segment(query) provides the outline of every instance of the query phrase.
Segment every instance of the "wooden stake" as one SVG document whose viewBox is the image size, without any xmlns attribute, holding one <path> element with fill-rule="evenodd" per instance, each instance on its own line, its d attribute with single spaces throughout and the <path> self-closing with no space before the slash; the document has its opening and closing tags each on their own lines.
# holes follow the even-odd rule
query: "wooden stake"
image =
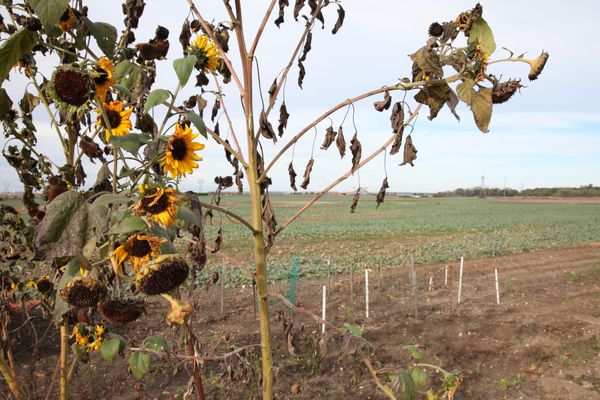
<svg viewBox="0 0 600 400">
<path fill-rule="evenodd" d="M 327 287 L 324 285 L 322 288 L 322 320 L 325 321 L 326 319 L 326 303 L 327 291 Z M 322 334 L 326 333 L 325 332 L 325 323 L 322 323 Z"/>
<path fill-rule="evenodd" d="M 447 286 L 448 284 L 448 265 L 445 265 L 445 269 L 444 282 L 444 286 Z"/>
<path fill-rule="evenodd" d="M 431 291 L 432 291 L 433 287 L 433 275 L 430 274 L 429 281 L 429 285 L 428 290 Z"/>
<path fill-rule="evenodd" d="M 412 292 L 414 307 L 414 314 L 416 319 L 420 318 L 419 317 L 418 306 L 418 297 L 417 276 L 416 271 L 414 265 L 414 258 L 415 257 L 411 256 L 411 280 Z"/>
<path fill-rule="evenodd" d="M 499 306 L 500 302 L 499 283 L 498 276 L 498 270 L 496 267 L 495 272 L 495 281 L 496 297 L 497 303 Z"/>
<path fill-rule="evenodd" d="M 332 297 L 332 269 L 331 256 L 328 256 L 327 262 L 328 268 L 328 282 L 327 289 L 330 301 L 331 301 Z"/>
<path fill-rule="evenodd" d="M 365 301 L 366 315 L 365 313 L 367 320 L 369 317 L 369 274 L 368 269 L 365 269 Z"/>
<path fill-rule="evenodd" d="M 458 295 L 457 304 L 460 304 L 461 302 L 462 283 L 463 273 L 463 267 L 464 259 L 462 256 L 460 260 L 459 280 Z"/>
<path fill-rule="evenodd" d="M 225 260 L 223 257 L 222 262 L 222 264 L 220 281 L 220 315 L 223 316 L 224 312 L 224 290 L 225 270 Z"/>
</svg>

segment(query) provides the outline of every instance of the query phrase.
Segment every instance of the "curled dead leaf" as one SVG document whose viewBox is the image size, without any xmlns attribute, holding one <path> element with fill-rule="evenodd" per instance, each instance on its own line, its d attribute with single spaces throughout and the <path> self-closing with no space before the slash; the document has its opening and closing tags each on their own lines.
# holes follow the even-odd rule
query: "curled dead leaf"
<svg viewBox="0 0 600 400">
<path fill-rule="evenodd" d="M 295 191 L 297 191 L 296 182 L 296 178 L 297 174 L 294 169 L 293 164 L 291 161 L 288 167 L 288 171 L 289 175 L 290 183 L 291 188 Z"/>
<path fill-rule="evenodd" d="M 362 146 L 357 136 L 357 132 L 356 132 L 351 140 L 350 151 L 351 149 L 352 157 L 352 173 L 353 173 L 358 169 L 362 154 Z"/>
<path fill-rule="evenodd" d="M 338 130 L 337 136 L 336 139 L 336 145 L 338 149 L 341 158 L 343 158 L 345 154 L 346 149 L 345 151 L 346 144 L 343 132 L 343 128 L 340 126 Z"/>
<path fill-rule="evenodd" d="M 323 142 L 320 148 L 323 150 L 327 150 L 333 142 L 337 134 L 337 132 L 333 130 L 331 126 L 327 128 L 325 137 Z"/>
<path fill-rule="evenodd" d="M 384 94 L 384 99 L 379 101 L 374 102 L 374 107 L 377 111 L 381 112 L 390 108 L 392 98 L 390 95 L 388 90 L 386 90 Z"/>
<path fill-rule="evenodd" d="M 384 203 L 386 192 L 386 190 L 389 188 L 387 176 L 383 181 L 379 191 L 376 197 L 376 208 L 379 208 L 380 204 Z"/>
<path fill-rule="evenodd" d="M 401 166 L 407 164 L 411 164 L 409 165 L 414 166 L 413 162 L 417 157 L 417 150 L 414 145 L 413 145 L 411 136 L 409 135 L 406 139 L 404 149 L 404 159 L 402 164 L 400 164 Z"/>
<path fill-rule="evenodd" d="M 308 162 L 304 173 L 303 180 L 300 186 L 302 189 L 306 190 L 310 182 L 310 175 L 314 164 L 314 160 L 312 157 Z"/>
</svg>

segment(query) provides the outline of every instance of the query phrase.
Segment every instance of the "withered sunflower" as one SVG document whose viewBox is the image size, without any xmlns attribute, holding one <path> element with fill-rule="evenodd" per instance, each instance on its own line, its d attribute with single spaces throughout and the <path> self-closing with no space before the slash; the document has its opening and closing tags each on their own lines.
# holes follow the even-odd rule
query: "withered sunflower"
<svg viewBox="0 0 600 400">
<path fill-rule="evenodd" d="M 83 277 L 81 278 L 76 278 L 68 282 L 63 289 L 60 290 L 60 294 L 63 300 L 72 306 L 81 308 L 94 307 L 101 299 L 105 297 L 107 291 L 105 286 L 90 278 Z"/>
<path fill-rule="evenodd" d="M 72 30 L 76 22 L 76 16 L 74 10 L 69 5 L 60 18 L 58 23 L 60 27 L 63 32 L 67 32 Z"/>
<path fill-rule="evenodd" d="M 109 103 L 103 103 L 103 107 L 111 129 L 109 130 L 105 123 L 104 117 L 101 110 L 97 110 L 98 116 L 96 123 L 96 126 L 101 126 L 105 128 L 105 136 L 106 142 L 110 142 L 111 132 L 112 130 L 112 136 L 123 136 L 128 134 L 132 126 L 130 119 L 133 109 L 133 108 L 124 109 L 124 104 L 120 101 L 113 101 Z"/>
<path fill-rule="evenodd" d="M 148 295 L 155 295 L 167 293 L 178 287 L 187 279 L 189 268 L 183 257 L 176 254 L 170 254 L 168 255 L 162 255 L 142 267 L 136 274 L 136 278 L 137 286 L 140 291 Z"/>
<path fill-rule="evenodd" d="M 176 124 L 175 129 L 175 134 L 169 139 L 164 158 L 160 160 L 163 165 L 164 171 L 173 177 L 185 176 L 187 173 L 191 173 L 199 165 L 194 161 L 199 161 L 203 158 L 195 154 L 195 151 L 204 149 L 205 145 L 197 142 L 192 141 L 200 134 L 193 134 L 191 128 L 187 125 L 183 125 Z"/>
<path fill-rule="evenodd" d="M 159 255 L 160 244 L 166 241 L 166 239 L 151 236 L 147 236 L 140 234 L 131 235 L 124 244 L 118 247 L 112 252 L 112 256 L 119 268 L 127 259 L 131 259 L 134 272 L 137 271 L 140 265 L 149 261 L 151 256 L 155 257 Z"/>
<path fill-rule="evenodd" d="M 93 83 L 87 71 L 83 70 L 75 65 L 62 65 L 55 70 L 48 86 L 49 95 L 52 97 L 57 107 L 65 109 L 70 112 L 76 112 L 87 104 L 92 99 L 93 87 Z"/>
<path fill-rule="evenodd" d="M 189 53 L 194 55 L 197 57 L 196 68 L 203 72 L 215 72 L 220 66 L 221 59 L 220 56 L 220 52 L 216 44 L 206 35 L 202 34 L 197 36 L 190 46 Z"/>
<path fill-rule="evenodd" d="M 112 76 L 115 71 L 114 67 L 111 60 L 103 56 L 99 60 L 97 65 L 92 68 L 91 76 L 94 82 L 96 89 L 96 96 L 99 100 L 103 102 L 105 101 L 106 93 L 110 87 L 116 83 L 116 80 Z"/>
<path fill-rule="evenodd" d="M 154 188 L 143 194 L 143 196 L 133 208 L 138 214 L 146 214 L 147 218 L 155 221 L 165 226 L 170 226 L 176 218 L 177 213 L 177 209 L 176 205 L 179 201 L 176 193 L 174 189 L 170 188 L 165 189 L 161 188 Z"/>
<path fill-rule="evenodd" d="M 142 301 L 127 299 L 113 299 L 104 301 L 99 304 L 99 311 L 104 319 L 114 324 L 123 325 L 136 320 L 145 312 L 145 303 Z"/>
<path fill-rule="evenodd" d="M 193 310 L 193 306 L 190 302 L 174 300 L 170 295 L 166 294 L 161 295 L 171 304 L 171 309 L 167 315 L 166 320 L 169 325 L 179 324 L 180 325 L 184 324 L 186 319 L 190 316 Z"/>
</svg>

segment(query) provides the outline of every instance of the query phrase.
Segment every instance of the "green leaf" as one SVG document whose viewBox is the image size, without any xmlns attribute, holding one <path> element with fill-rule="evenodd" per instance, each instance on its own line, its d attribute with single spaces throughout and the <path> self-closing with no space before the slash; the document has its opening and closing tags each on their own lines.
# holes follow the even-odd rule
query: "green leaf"
<svg viewBox="0 0 600 400">
<path fill-rule="evenodd" d="M 48 258 L 70 256 L 79 254 L 87 241 L 88 237 L 88 205 L 83 194 L 76 191 L 68 191 L 59 195 L 48 204 L 45 216 L 35 230 L 33 241 L 34 248 L 38 256 L 44 256 Z"/>
<path fill-rule="evenodd" d="M 353 335 L 358 337 L 362 337 L 363 332 L 362 331 L 357 325 L 352 325 L 348 323 L 344 323 L 343 326 L 345 329 Z"/>
<path fill-rule="evenodd" d="M 155 89 L 149 93 L 145 103 L 144 108 L 145 112 L 148 112 L 149 110 L 165 101 L 171 96 L 170 92 L 164 89 Z"/>
<path fill-rule="evenodd" d="M 131 355 L 129 361 L 129 366 L 133 375 L 140 380 L 149 372 L 150 366 L 150 362 L 151 360 L 149 355 L 138 351 L 134 351 Z"/>
<path fill-rule="evenodd" d="M 181 87 L 185 86 L 189 79 L 195 65 L 197 61 L 197 57 L 194 55 L 189 55 L 185 57 L 173 61 L 173 66 L 175 71 L 178 77 L 179 83 Z"/>
<path fill-rule="evenodd" d="M 94 200 L 92 207 L 107 207 L 111 204 L 116 205 L 125 203 L 131 200 L 123 193 L 115 194 L 111 193 L 107 193 L 100 196 Z"/>
<path fill-rule="evenodd" d="M 202 228 L 202 224 L 200 220 L 196 214 L 190 209 L 187 207 L 184 206 L 180 207 L 178 211 L 177 218 L 178 219 L 182 220 L 190 224 L 192 224 Z"/>
<path fill-rule="evenodd" d="M 472 79 L 466 79 L 456 87 L 457 91 L 458 98 L 470 106 L 472 101 L 474 90 L 475 81 Z"/>
<path fill-rule="evenodd" d="M 151 140 L 150 136 L 146 134 L 139 134 L 132 133 L 122 136 L 111 136 L 110 140 L 110 144 L 123 149 L 135 155 L 138 151 L 140 147 L 150 142 Z"/>
<path fill-rule="evenodd" d="M 169 353 L 170 351 L 169 345 L 167 343 L 162 337 L 156 336 L 151 336 L 146 339 L 146 346 L 151 349 L 166 353 Z"/>
<path fill-rule="evenodd" d="M 185 112 L 187 117 L 198 130 L 200 134 L 206 138 L 207 138 L 207 135 L 206 126 L 202 118 L 196 113 L 193 111 L 189 110 Z"/>
<path fill-rule="evenodd" d="M 32 50 L 38 40 L 38 34 L 25 29 L 21 29 L 8 38 L 0 48 L 0 86 L 7 78 L 11 69 L 15 66 L 19 59 L 26 53 Z"/>
<path fill-rule="evenodd" d="M 410 400 L 414 399 L 417 394 L 417 390 L 410 374 L 405 371 L 401 371 L 399 374 L 399 378 L 402 384 L 402 395 L 401 400 Z"/>
<path fill-rule="evenodd" d="M 473 113 L 476 125 L 484 133 L 489 132 L 488 127 L 491 120 L 493 103 L 492 105 L 492 89 L 488 88 L 481 87 L 478 91 L 474 92 L 473 97 L 471 104 L 471 109 Z"/>
<path fill-rule="evenodd" d="M 112 87 L 123 94 L 124 94 L 130 98 L 133 98 L 133 94 L 132 93 L 126 86 L 119 84 L 113 84 Z"/>
<path fill-rule="evenodd" d="M 107 362 L 112 363 L 119 352 L 121 345 L 121 341 L 117 336 L 108 340 L 104 340 L 100 348 L 100 354 Z"/>
<path fill-rule="evenodd" d="M 140 217 L 136 216 L 131 216 L 124 219 L 116 226 L 110 232 L 116 234 L 128 233 L 134 231 L 141 231 L 147 228 L 147 224 L 146 224 L 145 220 Z"/>
<path fill-rule="evenodd" d="M 413 368 L 411 372 L 411 377 L 414 383 L 417 388 L 421 388 L 425 386 L 427 382 L 428 377 L 426 372 L 421 368 Z"/>
<path fill-rule="evenodd" d="M 113 76 L 117 83 L 118 84 L 123 86 L 131 91 L 135 86 L 137 81 L 139 81 L 142 68 L 138 65 L 126 60 L 119 63 L 115 66 L 115 72 Z"/>
<path fill-rule="evenodd" d="M 412 345 L 408 344 L 410 345 L 405 345 L 402 347 L 405 351 L 406 349 L 414 359 L 420 359 L 424 356 L 424 352 L 416 346 Z"/>
<path fill-rule="evenodd" d="M 93 22 L 86 17 L 81 18 L 85 24 L 92 35 L 96 40 L 99 47 L 104 53 L 107 57 L 112 57 L 116 45 L 117 35 L 117 29 L 112 25 L 107 23 L 101 22 Z"/>
<path fill-rule="evenodd" d="M 481 43 L 484 52 L 490 55 L 494 52 L 496 48 L 496 44 L 492 30 L 484 19 L 480 17 L 473 22 L 469 35 L 468 44 L 474 44 Z"/>
<path fill-rule="evenodd" d="M 56 25 L 66 10 L 70 0 L 29 0 L 28 2 L 40 20 L 43 26 L 48 30 Z"/>
</svg>

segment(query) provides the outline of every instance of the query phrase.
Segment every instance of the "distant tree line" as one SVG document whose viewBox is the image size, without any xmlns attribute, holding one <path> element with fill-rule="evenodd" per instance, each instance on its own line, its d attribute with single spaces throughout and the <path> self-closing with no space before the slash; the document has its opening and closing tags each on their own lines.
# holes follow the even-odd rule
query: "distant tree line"
<svg viewBox="0 0 600 400">
<path fill-rule="evenodd" d="M 519 196 L 542 197 L 591 197 L 596 196 L 600 197 L 600 187 L 588 185 L 577 187 L 564 187 L 542 188 L 526 189 L 521 191 L 510 188 L 483 188 L 479 187 L 469 188 L 459 188 L 452 191 L 439 192 L 434 194 L 434 197 L 498 197 L 503 196 L 510 197 Z"/>
</svg>

